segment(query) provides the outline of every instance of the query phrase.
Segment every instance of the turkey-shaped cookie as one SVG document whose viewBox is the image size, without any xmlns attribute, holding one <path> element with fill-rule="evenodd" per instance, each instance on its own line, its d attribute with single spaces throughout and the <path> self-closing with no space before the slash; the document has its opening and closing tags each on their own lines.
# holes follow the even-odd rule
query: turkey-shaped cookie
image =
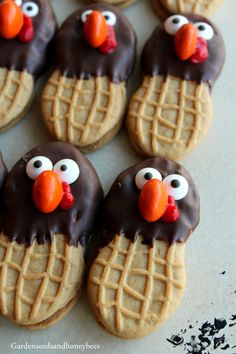
<svg viewBox="0 0 236 354">
<path fill-rule="evenodd" d="M 159 16 L 163 17 L 167 17 L 171 15 L 171 14 L 180 13 L 186 14 L 187 13 L 197 14 L 207 16 L 209 15 L 218 8 L 223 1 L 224 0 L 151 0 L 156 11 Z"/>
<path fill-rule="evenodd" d="M 0 46 L 1 50 L 0 55 L 0 131 L 5 130 L 17 122 L 25 114 L 31 103 L 33 97 L 35 80 L 48 66 L 48 56 L 49 46 L 56 29 L 56 22 L 53 10 L 50 1 L 44 0 L 14 0 L 4 0 L 0 2 Z"/>
<path fill-rule="evenodd" d="M 58 142 L 52 142 L 33 149 L 22 157 L 16 164 L 6 179 L 4 189 L 4 218 L 2 231 L 0 238 L 0 313 L 15 323 L 30 329 L 36 329 L 48 327 L 63 317 L 72 307 L 78 298 L 85 269 L 84 252 L 89 241 L 96 212 L 102 197 L 101 186 L 96 173 L 89 161 L 75 148 L 69 144 Z"/>
<path fill-rule="evenodd" d="M 178 305 L 183 295 L 186 283 L 184 251 L 186 241 L 199 223 L 199 198 L 197 190 L 191 177 L 185 169 L 174 161 L 158 158 L 151 158 L 122 172 L 115 181 L 104 202 L 103 239 L 106 246 L 101 249 L 90 270 L 88 282 L 88 294 L 91 305 L 98 322 L 110 333 L 121 338 L 136 338 L 144 336 L 168 319 Z"/>
<path fill-rule="evenodd" d="M 117 8 L 104 4 L 94 4 L 77 11 L 66 20 L 57 34 L 55 44 L 55 69 L 42 93 L 42 112 L 47 126 L 50 132 L 56 139 L 69 142 L 80 148 L 80 150 L 87 152 L 97 149 L 110 140 L 117 132 L 121 125 L 125 110 L 126 102 L 126 83 L 132 71 L 134 65 L 136 48 L 136 38 L 133 30 L 127 19 Z"/>
<path fill-rule="evenodd" d="M 223 66 L 225 55 L 223 39 L 217 28 L 208 19 L 195 15 L 173 15 L 166 20 L 163 27 L 158 27 L 153 33 L 144 48 L 142 56 L 142 67 L 144 78 L 141 86 L 131 99 L 127 121 L 127 127 L 132 142 L 138 151 L 149 156 L 159 155 L 174 159 L 179 159 L 189 152 L 202 141 L 208 130 L 212 116 L 211 89 Z"/>
</svg>

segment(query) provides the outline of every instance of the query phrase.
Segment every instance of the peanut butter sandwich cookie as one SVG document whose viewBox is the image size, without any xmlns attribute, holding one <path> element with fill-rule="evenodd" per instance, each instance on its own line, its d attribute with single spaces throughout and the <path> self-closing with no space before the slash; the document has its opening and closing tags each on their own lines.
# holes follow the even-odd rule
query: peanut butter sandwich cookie
<svg viewBox="0 0 236 354">
<path fill-rule="evenodd" d="M 75 304 L 79 295 L 85 269 L 84 255 L 91 233 L 96 213 L 102 198 L 102 190 L 97 174 L 88 160 L 75 148 L 69 144 L 58 142 L 52 142 L 31 150 L 20 159 L 6 178 L 3 191 L 4 207 L 4 214 L 2 231 L 0 235 L 0 314 L 6 317 L 16 324 L 31 329 L 42 329 L 48 327 L 64 317 Z"/>
<path fill-rule="evenodd" d="M 156 11 L 158 16 L 163 17 L 167 17 L 171 15 L 171 14 L 180 13 L 186 14 L 187 13 L 197 14 L 207 16 L 211 15 L 223 2 L 223 0 L 151 0 Z"/>
<path fill-rule="evenodd" d="M 131 5 L 137 1 L 138 0 L 104 0 L 103 3 L 108 3 L 106 4 L 117 6 L 121 8 L 125 8 Z M 101 1 L 97 0 L 92 0 L 92 2 L 98 3 Z"/>
<path fill-rule="evenodd" d="M 42 93 L 42 112 L 46 125 L 53 137 L 58 140 L 70 142 L 86 153 L 97 149 L 112 139 L 121 126 L 126 106 L 126 83 L 132 72 L 135 60 L 136 48 L 136 36 L 126 17 L 116 8 L 105 4 L 93 4 L 77 11 L 66 20 L 57 34 L 55 42 L 55 66 L 54 71 Z"/>
<path fill-rule="evenodd" d="M 126 170 L 119 175 L 105 199 L 103 214 L 103 231 L 102 235 L 104 246 L 100 251 L 90 270 L 88 281 L 88 294 L 91 306 L 98 322 L 106 331 L 113 335 L 127 339 L 143 337 L 153 331 L 170 317 L 179 304 L 186 286 L 185 259 L 185 243 L 199 223 L 199 210 L 200 206 L 198 192 L 190 175 L 182 166 L 173 161 L 160 158 L 151 158 Z"/>
<path fill-rule="evenodd" d="M 31 103 L 33 97 L 35 81 L 45 70 L 50 62 L 48 54 L 50 44 L 56 29 L 56 22 L 53 10 L 50 1 L 44 0 L 35 0 L 31 1 L 25 0 L 4 0 L 0 2 L 0 46 L 1 50 L 0 55 L 0 132 L 7 129 L 18 121 L 25 114 Z"/>
<path fill-rule="evenodd" d="M 181 159 L 203 141 L 211 122 L 212 114 L 211 90 L 223 67 L 225 56 L 224 42 L 218 29 L 206 18 L 196 15 L 173 15 L 166 20 L 163 27 L 158 27 L 153 33 L 145 45 L 142 55 L 142 69 L 145 76 L 140 87 L 133 96 L 130 102 L 126 124 L 130 138 L 135 148 L 141 153 L 148 156 L 162 156 L 176 160 Z"/>
</svg>

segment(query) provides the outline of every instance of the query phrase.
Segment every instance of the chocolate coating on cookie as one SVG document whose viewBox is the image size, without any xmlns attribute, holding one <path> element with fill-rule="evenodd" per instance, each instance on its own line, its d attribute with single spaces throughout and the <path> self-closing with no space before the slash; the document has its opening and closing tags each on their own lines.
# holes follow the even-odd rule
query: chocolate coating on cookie
<svg viewBox="0 0 236 354">
<path fill-rule="evenodd" d="M 1 191 L 5 180 L 7 175 L 7 169 L 5 164 L 3 160 L 1 152 L 0 153 L 0 197 L 1 195 Z"/>
<path fill-rule="evenodd" d="M 54 36 L 56 29 L 56 19 L 50 1 L 46 0 L 32 0 L 31 2 L 35 3 L 39 8 L 39 12 L 36 16 L 32 18 L 34 30 L 34 38 L 28 43 L 23 43 L 17 38 L 12 39 L 10 40 L 0 37 L 0 46 L 1 50 L 0 55 L 0 67 L 12 70 L 26 71 L 36 77 L 38 77 L 48 67 L 52 60 L 49 56 L 50 43 Z M 23 0 L 22 5 L 30 1 L 28 0 Z"/>
<path fill-rule="evenodd" d="M 197 226 L 199 222 L 199 216 L 200 204 L 198 192 L 190 175 L 181 165 L 173 161 L 161 158 L 150 158 L 126 170 L 119 175 L 112 186 L 104 202 L 103 242 L 106 244 L 110 242 L 116 234 L 124 233 L 127 238 L 131 240 L 135 240 L 136 236 L 140 234 L 144 238 L 143 243 L 153 245 L 154 240 L 162 240 L 171 244 L 175 242 L 185 242 Z M 163 178 L 171 174 L 179 174 L 186 178 L 189 184 L 189 188 L 188 193 L 184 199 L 176 201 L 177 206 L 180 212 L 180 218 L 175 222 L 164 222 L 160 220 L 153 222 L 147 222 L 141 215 L 138 207 L 138 203 L 140 192 L 135 183 L 135 176 L 140 170 L 147 167 L 155 168 L 160 172 Z"/>
<path fill-rule="evenodd" d="M 103 196 L 101 186 L 97 175 L 93 167 L 86 157 L 81 154 L 78 149 L 69 144 L 58 142 L 52 142 L 33 149 L 22 157 L 13 168 L 6 181 L 4 191 L 4 220 L 3 233 L 9 237 L 11 241 L 16 241 L 21 244 L 31 245 L 35 238 L 41 244 L 52 240 L 54 233 L 62 233 L 68 236 L 68 244 L 77 246 L 79 241 L 85 248 L 89 240 L 96 213 Z M 26 172 L 26 166 L 28 161 L 35 156 L 44 156 L 50 159 L 53 164 L 65 158 L 74 160 L 78 165 L 80 169 L 80 174 L 78 179 L 70 185 L 73 194 L 75 198 L 75 204 L 71 209 L 67 210 L 57 209 L 51 213 L 45 214 L 36 209 L 32 197 L 32 190 L 34 181 L 29 178 Z"/>
<path fill-rule="evenodd" d="M 183 61 L 178 58 L 175 52 L 175 47 L 174 43 L 175 37 L 167 33 L 163 27 L 156 28 L 147 42 L 142 53 L 142 69 L 145 75 L 155 76 L 158 75 L 172 75 L 185 80 L 190 80 L 198 82 L 207 82 L 211 88 L 221 72 L 225 58 L 225 48 L 223 39 L 218 29 L 207 19 L 201 16 L 195 15 L 184 15 L 191 23 L 204 22 L 210 25 L 214 31 L 214 35 L 212 39 L 208 41 L 209 58 L 205 62 L 197 64 L 193 64 L 188 61 Z"/>
<path fill-rule="evenodd" d="M 62 75 L 73 78 L 88 79 L 92 77 L 96 77 L 107 76 L 115 83 L 126 81 L 132 73 L 135 62 L 136 48 L 136 36 L 130 24 L 124 15 L 115 7 L 104 4 L 93 4 L 75 12 L 64 22 L 55 39 L 55 52 L 56 68 L 60 70 Z M 86 41 L 84 37 L 84 25 L 81 19 L 82 13 L 90 9 L 102 12 L 107 10 L 111 11 L 116 15 L 117 21 L 114 27 L 118 44 L 117 48 L 111 53 L 107 54 L 103 54 L 97 49 L 90 46 Z"/>
</svg>

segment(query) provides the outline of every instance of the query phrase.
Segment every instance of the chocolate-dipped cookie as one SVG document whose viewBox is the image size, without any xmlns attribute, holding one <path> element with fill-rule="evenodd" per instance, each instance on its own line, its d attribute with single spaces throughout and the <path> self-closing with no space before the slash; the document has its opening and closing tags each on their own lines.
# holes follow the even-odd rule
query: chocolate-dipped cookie
<svg viewBox="0 0 236 354">
<path fill-rule="evenodd" d="M 78 299 L 85 269 L 84 254 L 91 235 L 94 219 L 102 197 L 102 190 L 97 174 L 89 161 L 75 148 L 69 144 L 58 142 L 51 142 L 33 149 L 20 159 L 6 178 L 4 189 L 4 219 L 2 231 L 0 235 L 0 299 L 0 313 L 15 323 L 30 329 L 36 329 L 48 327 L 58 321 L 71 309 Z"/>
<path fill-rule="evenodd" d="M 44 89 L 42 95 L 42 113 L 47 127 L 52 135 L 58 140 L 70 142 L 85 152 L 95 150 L 112 139 L 121 126 L 126 104 L 126 83 L 133 69 L 136 51 L 136 39 L 135 34 L 130 24 L 123 14 L 117 8 L 104 4 L 93 4 L 77 11 L 70 16 L 64 23 L 57 34 L 55 42 L 55 69 Z"/>
<path fill-rule="evenodd" d="M 210 21 L 203 17 L 195 15 L 173 15 L 166 20 L 163 27 L 158 27 L 153 33 L 145 45 L 142 55 L 142 69 L 144 76 L 141 86 L 133 96 L 130 103 L 127 120 L 127 129 L 132 142 L 136 149 L 144 155 L 153 156 L 159 155 L 178 160 L 188 153 L 203 140 L 209 128 L 212 115 L 211 90 L 223 67 L 225 55 L 224 43 L 220 32 Z"/>
<path fill-rule="evenodd" d="M 49 56 L 49 47 L 56 29 L 56 22 L 53 10 L 50 1 L 44 0 L 4 0 L 0 2 L 0 46 L 1 50 L 0 55 L 0 132 L 7 129 L 18 121 L 25 114 L 31 103 L 33 97 L 35 81 L 39 75 L 43 73 L 47 67 L 51 59 Z"/>
<path fill-rule="evenodd" d="M 123 338 L 137 338 L 145 336 L 168 319 L 178 306 L 183 295 L 186 284 L 185 263 L 184 255 L 185 251 L 185 243 L 199 223 L 199 211 L 200 205 L 198 192 L 190 175 L 182 166 L 173 161 L 161 158 L 151 158 L 126 170 L 119 175 L 112 186 L 104 202 L 102 239 L 104 245 L 101 249 L 90 270 L 88 281 L 88 294 L 91 306 L 98 322 L 104 329 L 113 335 Z"/>
</svg>

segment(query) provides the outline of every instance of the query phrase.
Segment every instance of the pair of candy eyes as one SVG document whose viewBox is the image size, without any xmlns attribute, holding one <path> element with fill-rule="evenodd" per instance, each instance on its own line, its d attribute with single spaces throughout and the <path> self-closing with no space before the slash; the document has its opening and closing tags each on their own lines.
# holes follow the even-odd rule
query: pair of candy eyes
<svg viewBox="0 0 236 354">
<path fill-rule="evenodd" d="M 44 156 L 37 156 L 33 158 L 27 163 L 26 170 L 26 172 L 29 178 L 35 180 L 41 173 L 45 171 L 52 170 L 56 172 L 59 176 L 62 182 L 67 182 L 65 183 L 71 184 L 75 182 L 78 178 L 80 174 L 80 170 L 78 165 L 74 160 L 70 159 L 63 159 L 59 161 L 53 166 L 53 165 L 50 159 Z"/>
<path fill-rule="evenodd" d="M 33 2 L 30 2 L 30 1 L 23 4 L 22 0 L 15 0 L 15 3 L 20 7 L 21 7 L 23 13 L 29 17 L 35 17 L 39 12 L 39 8 L 37 4 Z"/>
<path fill-rule="evenodd" d="M 102 14 L 105 17 L 107 25 L 112 26 L 114 26 L 116 23 L 116 16 L 113 12 L 109 11 L 103 11 Z M 94 11 L 92 10 L 86 10 L 86 11 L 82 13 L 81 18 L 82 22 L 85 23 L 87 19 L 87 17 Z"/>
<path fill-rule="evenodd" d="M 157 179 L 163 182 L 165 186 L 166 186 L 168 191 L 168 195 L 173 197 L 176 200 L 180 200 L 184 198 L 187 194 L 188 193 L 189 185 L 186 179 L 182 176 L 178 174 L 173 174 L 169 175 L 163 179 L 159 171 L 158 170 L 153 168 L 148 167 L 141 170 L 136 174 L 135 181 L 137 188 L 141 190 L 146 183 L 150 180 L 153 179 Z"/>
<path fill-rule="evenodd" d="M 189 21 L 186 17 L 185 17 L 181 15 L 174 15 L 170 17 L 165 21 L 164 26 L 166 32 L 171 35 L 175 35 L 178 30 L 184 25 L 190 22 Z M 210 40 L 214 37 L 214 32 L 212 28 L 208 23 L 202 22 L 198 22 L 193 24 L 196 28 L 198 37 L 202 38 L 206 40 Z"/>
</svg>

